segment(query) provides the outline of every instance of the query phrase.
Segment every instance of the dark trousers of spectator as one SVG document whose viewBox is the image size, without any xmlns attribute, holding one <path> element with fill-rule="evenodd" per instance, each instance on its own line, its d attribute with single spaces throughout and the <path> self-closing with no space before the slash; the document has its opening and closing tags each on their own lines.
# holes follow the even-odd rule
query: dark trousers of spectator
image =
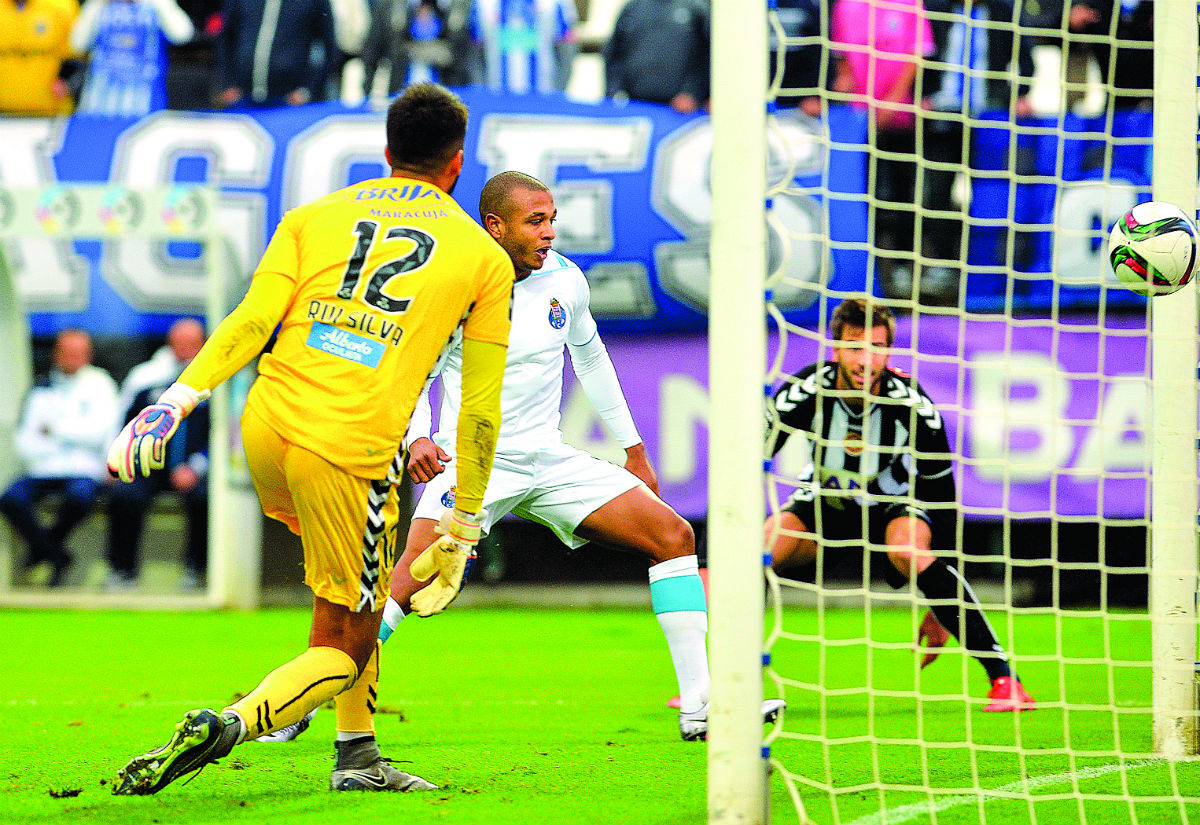
<svg viewBox="0 0 1200 825">
<path fill-rule="evenodd" d="M 935 259 L 942 266 L 957 266 L 962 259 L 962 243 L 964 223 L 960 207 L 953 203 L 952 192 L 958 174 L 966 169 L 964 157 L 969 158 L 970 147 L 964 147 L 965 133 L 961 122 L 929 119 L 925 122 L 922 147 L 924 159 L 931 162 L 924 170 L 922 203 L 926 210 L 942 213 L 958 213 L 952 216 L 935 216 L 926 211 L 922 218 L 922 244 L 924 254 Z M 958 168 L 945 168 L 947 164 Z"/>
<path fill-rule="evenodd" d="M 129 579 L 136 579 L 140 572 L 140 548 L 147 513 L 156 496 L 171 489 L 166 474 L 155 473 L 149 478 L 140 477 L 129 483 L 114 485 L 108 504 L 109 527 L 108 561 L 114 571 Z M 187 525 L 185 560 L 188 569 L 201 581 L 205 580 L 207 569 L 208 524 L 208 492 L 206 483 L 202 482 L 189 492 L 182 495 Z"/>
<path fill-rule="evenodd" d="M 932 260 L 931 267 L 961 271 L 969 255 L 969 215 L 965 206 L 953 202 L 953 192 L 958 175 L 965 174 L 969 199 L 974 185 L 971 162 L 976 155 L 972 131 L 964 129 L 963 123 L 930 118 L 925 121 L 922 137 L 923 158 L 927 163 L 923 170 L 921 235 L 923 254 Z M 994 252 L 1006 262 L 1020 271 L 1028 271 L 1031 259 L 1036 253 L 1037 235 L 1027 229 L 1026 217 L 1014 206 L 1010 216 L 1014 236 L 1011 255 L 1006 240 Z M 992 146 L 991 169 L 1001 163 L 1019 176 L 1038 175 L 1038 159 L 1032 151 L 1019 147 L 1014 139 L 1007 149 Z M 1007 152 L 1002 159 L 994 155 L 1000 151 Z M 1102 169 L 1103 157 L 1094 168 Z"/>
<path fill-rule="evenodd" d="M 24 477 L 13 483 L 0 499 L 0 511 L 9 521 L 14 529 L 29 546 L 28 566 L 47 561 L 53 563 L 56 568 L 65 568 L 69 562 L 69 555 L 63 546 L 67 536 L 94 508 L 101 486 L 95 479 L 80 477 L 58 478 L 40 478 Z M 58 494 L 59 504 L 54 522 L 49 528 L 41 523 L 35 511 L 38 504 L 52 494 Z"/>
<path fill-rule="evenodd" d="M 215 97 L 217 93 L 216 84 L 215 52 L 211 47 L 189 45 L 185 47 L 171 47 L 165 81 L 167 96 L 167 108 L 174 110 L 210 110 L 214 108 Z"/>
<path fill-rule="evenodd" d="M 874 170 L 872 194 L 877 202 L 875 206 L 875 245 L 878 249 L 912 251 L 913 245 L 916 184 L 915 131 L 910 130 L 880 130 L 876 136 L 875 146 L 878 153 L 873 158 Z"/>
</svg>

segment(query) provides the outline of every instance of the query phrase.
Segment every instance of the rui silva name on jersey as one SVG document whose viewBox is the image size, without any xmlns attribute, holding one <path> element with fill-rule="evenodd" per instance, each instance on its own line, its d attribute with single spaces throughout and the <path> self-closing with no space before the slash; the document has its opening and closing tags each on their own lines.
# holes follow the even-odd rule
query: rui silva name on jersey
<svg viewBox="0 0 1200 825">
<path fill-rule="evenodd" d="M 321 300 L 313 300 L 308 305 L 307 318 L 324 324 L 340 326 L 375 337 L 394 346 L 398 345 L 405 332 L 398 323 L 385 319 L 367 310 L 358 310 L 346 312 L 344 307 Z"/>
</svg>

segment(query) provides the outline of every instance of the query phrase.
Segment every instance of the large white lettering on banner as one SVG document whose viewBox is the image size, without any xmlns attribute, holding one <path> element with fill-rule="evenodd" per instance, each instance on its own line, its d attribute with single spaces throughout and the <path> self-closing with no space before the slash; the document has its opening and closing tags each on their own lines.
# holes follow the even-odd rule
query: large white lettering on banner
<svg viewBox="0 0 1200 825">
<path fill-rule="evenodd" d="M 82 310 L 89 305 L 91 298 L 88 287 L 88 262 L 75 253 L 69 240 L 47 236 L 28 236 L 7 239 L 5 246 L 6 261 L 14 274 L 15 287 L 29 309 L 58 312 Z M 50 119 L 20 119 L 4 123 L 4 151 L 0 153 L 0 185 L 13 188 L 44 188 L 56 182 L 53 157 L 60 150 L 64 126 L 62 121 Z"/>
<path fill-rule="evenodd" d="M 256 192 L 236 192 L 235 188 L 260 189 L 266 185 L 275 141 L 251 118 L 240 116 L 201 116 L 164 113 L 138 123 L 118 138 L 113 157 L 112 180 L 133 190 L 160 186 L 175 179 L 176 165 L 184 158 L 197 158 L 206 164 L 208 185 L 223 187 L 216 221 L 232 273 L 247 273 L 263 248 L 266 218 L 266 197 Z M 140 238 L 122 238 L 104 241 L 100 274 L 132 307 L 144 311 L 204 311 L 207 287 L 201 260 L 195 254 L 173 254 L 167 243 Z"/>
<path fill-rule="evenodd" d="M 1107 245 L 1097 240 L 1097 228 L 1108 230 L 1125 212 L 1140 200 L 1139 187 L 1130 182 L 1114 179 L 1107 181 L 1063 182 L 1060 186 L 1059 195 L 1054 212 L 1054 236 L 1056 240 L 1055 274 L 1063 284 L 1090 286 L 1106 283 L 1111 286 L 1120 285 L 1107 258 Z"/>
<path fill-rule="evenodd" d="M 768 280 L 775 304 L 785 310 L 810 306 L 819 295 L 815 288 L 833 275 L 820 202 L 796 183 L 797 179 L 820 173 L 825 164 L 826 153 L 818 132 L 819 124 L 810 118 L 774 117 L 768 135 L 769 184 L 772 188 L 768 211 L 769 243 Z M 701 120 L 679 130 L 659 144 L 651 195 L 655 208 L 686 240 L 659 243 L 654 251 L 660 287 L 678 300 L 700 311 L 707 310 L 709 299 L 709 271 L 708 250 L 712 218 L 712 199 L 708 172 L 712 150 L 712 128 L 709 120 Z"/>
<path fill-rule="evenodd" d="M 374 168 L 373 176 L 382 178 L 391 174 L 382 154 L 384 123 L 383 116 L 358 114 L 327 117 L 310 126 L 288 142 L 281 196 L 281 210 L 285 211 L 299 205 L 313 201 L 346 185 L 351 178 L 351 170 L 356 164 Z"/>
<path fill-rule="evenodd" d="M 596 263 L 586 271 L 592 290 L 592 312 L 598 317 L 649 317 L 656 311 L 647 268 L 641 262 L 621 260 L 619 251 L 614 253 L 613 182 L 603 177 L 586 180 L 558 180 L 561 166 L 582 166 L 596 173 L 641 171 L 646 165 L 653 123 L 647 118 L 597 119 L 548 115 L 494 115 L 484 117 L 476 156 L 486 169 L 485 178 L 506 170 L 523 171 L 552 186 L 559 217 L 557 245 L 568 254 L 584 253 L 607 254 L 610 260 Z"/>
<path fill-rule="evenodd" d="M 609 106 L 593 115 L 564 112 L 481 111 L 468 168 L 472 181 L 512 168 L 533 174 L 553 188 L 559 212 L 557 247 L 582 262 L 592 289 L 592 311 L 600 318 L 661 319 L 664 295 L 703 316 L 708 304 L 708 243 L 712 213 L 708 174 L 713 139 L 708 118 L 684 118 L 644 106 L 624 110 Z M 359 179 L 389 174 L 382 157 L 383 113 L 326 106 L 300 110 L 209 114 L 162 112 L 123 125 L 94 119 L 5 121 L 1 127 L 6 151 L 0 162 L 0 188 L 47 188 L 50 206 L 69 207 L 69 198 L 54 204 L 55 185 L 102 182 L 127 188 L 134 203 L 138 192 L 182 182 L 201 183 L 220 191 L 217 226 L 228 268 L 246 277 L 265 245 L 273 225 L 285 211 Z M 57 238 L 29 236 L 11 240 L 8 257 L 27 305 L 33 312 L 75 310 L 104 314 L 89 292 L 102 282 L 136 313 L 188 313 L 204 308 L 204 266 L 194 245 L 115 233 L 94 247 L 75 250 L 68 227 Z M 822 203 L 797 182 L 810 175 L 820 181 L 827 153 L 816 121 L 785 114 L 772 119 L 770 249 L 775 302 L 786 309 L 806 308 L 817 294 L 809 286 L 833 277 Z"/>
<path fill-rule="evenodd" d="M 1065 464 L 1072 450 L 1072 431 L 1064 420 L 1069 400 L 1069 384 L 1051 357 L 1037 353 L 977 353 L 971 364 L 968 407 L 972 416 L 970 451 L 977 461 L 975 471 L 982 479 L 1024 481 L 1046 479 L 1057 468 Z"/>
<path fill-rule="evenodd" d="M 1070 381 L 1053 356 L 1029 351 L 1017 353 L 976 354 L 970 366 L 967 407 L 971 412 L 969 447 L 974 474 L 984 481 L 1045 482 L 1066 470 L 1083 476 L 1147 470 L 1149 452 L 1146 440 L 1150 418 L 1150 397 L 1143 374 L 1111 375 L 1102 383 Z M 1070 412 L 1076 394 L 1096 399 L 1096 426 L 1081 427 Z"/>
</svg>

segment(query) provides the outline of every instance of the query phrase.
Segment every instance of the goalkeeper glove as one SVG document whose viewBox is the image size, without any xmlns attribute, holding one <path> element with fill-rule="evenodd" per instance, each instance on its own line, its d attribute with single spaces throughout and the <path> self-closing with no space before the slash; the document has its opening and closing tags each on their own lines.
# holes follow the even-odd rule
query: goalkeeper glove
<svg viewBox="0 0 1200 825">
<path fill-rule="evenodd" d="M 411 605 L 422 618 L 442 611 L 454 600 L 461 588 L 466 570 L 474 554 L 474 549 L 482 534 L 482 524 L 487 515 L 484 509 L 473 515 L 456 509 L 444 511 L 436 530 L 440 536 L 411 563 L 410 572 L 416 581 L 424 582 L 433 577 L 433 581 L 411 596 Z"/>
<path fill-rule="evenodd" d="M 108 471 L 114 477 L 129 483 L 139 476 L 149 476 L 152 470 L 164 468 L 166 453 L 166 443 L 178 428 L 180 422 L 202 401 L 209 397 L 210 390 L 197 391 L 188 385 L 176 382 L 163 392 L 155 404 L 145 408 L 126 425 L 110 447 L 107 458 Z"/>
</svg>

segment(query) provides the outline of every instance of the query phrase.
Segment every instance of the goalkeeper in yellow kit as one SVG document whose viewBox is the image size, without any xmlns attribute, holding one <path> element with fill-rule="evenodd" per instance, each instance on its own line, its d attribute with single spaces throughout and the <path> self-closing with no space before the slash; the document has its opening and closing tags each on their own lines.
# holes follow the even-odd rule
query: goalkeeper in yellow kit
<svg viewBox="0 0 1200 825">
<path fill-rule="evenodd" d="M 458 431 L 459 483 L 455 509 L 442 518 L 444 532 L 420 561 L 419 572 L 429 583 L 413 600 L 422 615 L 438 612 L 456 596 L 466 559 L 480 534 L 481 502 L 489 475 L 500 418 L 500 391 L 509 332 L 513 266 L 508 256 L 449 196 L 462 168 L 467 109 L 455 95 L 435 84 L 418 84 L 396 99 L 387 111 L 387 158 L 393 175 L 348 187 L 287 213 L 269 243 L 243 301 L 221 324 L 174 385 L 126 426 L 109 451 L 109 471 L 126 481 L 162 465 L 166 440 L 201 399 L 259 354 L 277 326 L 277 342 L 262 360 L 241 421 L 248 466 L 265 514 L 286 523 L 302 539 L 306 581 L 316 596 L 308 650 L 273 671 L 251 693 L 220 713 L 205 709 L 187 712 L 167 744 L 127 762 L 114 783 L 115 794 L 152 794 L 176 779 L 227 755 L 235 745 L 297 722 L 311 710 L 335 696 L 340 734 L 331 785 L 336 790 L 415 790 L 435 787 L 419 777 L 398 771 L 379 755 L 371 714 L 378 677 L 377 637 L 397 540 L 397 492 L 404 457 L 398 454 L 412 410 L 433 365 L 461 323 L 464 343 L 463 401 Z"/>
</svg>

